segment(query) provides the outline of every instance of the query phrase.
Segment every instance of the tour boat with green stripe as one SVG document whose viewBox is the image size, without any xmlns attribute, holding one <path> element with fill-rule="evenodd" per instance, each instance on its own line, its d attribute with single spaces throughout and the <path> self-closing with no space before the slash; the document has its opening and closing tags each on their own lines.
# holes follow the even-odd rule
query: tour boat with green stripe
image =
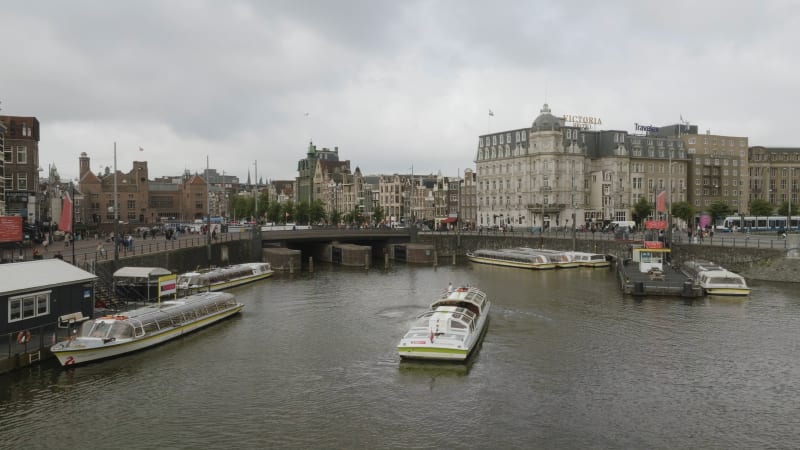
<svg viewBox="0 0 800 450">
<path fill-rule="evenodd" d="M 477 348 L 488 326 L 489 311 L 491 303 L 484 292 L 474 287 L 461 287 L 445 292 L 442 297 L 431 304 L 430 310 L 417 317 L 414 323 L 398 344 L 398 353 L 402 358 L 464 361 Z"/>
<path fill-rule="evenodd" d="M 50 350 L 64 367 L 122 355 L 159 344 L 217 322 L 240 312 L 244 305 L 238 302 L 232 294 L 217 292 L 206 292 L 185 297 L 178 300 L 165 301 L 115 315 L 103 316 L 83 323 L 75 336 L 70 336 L 67 340 L 54 344 Z"/>
</svg>

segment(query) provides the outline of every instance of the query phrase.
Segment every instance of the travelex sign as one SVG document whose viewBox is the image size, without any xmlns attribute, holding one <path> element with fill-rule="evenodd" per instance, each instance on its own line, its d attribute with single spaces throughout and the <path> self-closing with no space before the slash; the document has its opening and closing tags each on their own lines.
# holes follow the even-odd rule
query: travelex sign
<svg viewBox="0 0 800 450">
<path fill-rule="evenodd" d="M 636 131 L 657 133 L 660 129 L 651 125 L 641 125 L 637 123 L 634 123 Z"/>
</svg>

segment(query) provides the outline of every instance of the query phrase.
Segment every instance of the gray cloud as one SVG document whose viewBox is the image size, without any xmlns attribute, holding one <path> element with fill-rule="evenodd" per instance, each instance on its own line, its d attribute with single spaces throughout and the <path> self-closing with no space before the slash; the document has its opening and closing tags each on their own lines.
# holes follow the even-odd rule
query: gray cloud
<svg viewBox="0 0 800 450">
<path fill-rule="evenodd" d="M 324 147 L 340 146 L 340 155 L 367 173 L 409 171 L 413 164 L 417 173 L 455 172 L 471 165 L 478 136 L 486 131 L 527 127 L 547 100 L 556 114 L 575 113 L 602 117 L 606 128 L 631 130 L 633 122 L 660 124 L 675 123 L 680 115 L 715 133 L 750 137 L 752 145 L 794 145 L 784 127 L 798 97 L 794 75 L 798 61 L 791 48 L 798 39 L 800 11 L 791 1 L 733 4 L 721 1 L 660 3 L 625 1 L 512 2 L 249 1 L 45 2 L 6 4 L 0 36 L 7 43 L 5 64 L 0 73 L 0 95 L 4 114 L 36 115 L 42 123 L 41 164 L 55 163 L 63 174 L 75 176 L 79 152 L 87 151 L 99 165 L 111 159 L 112 142 L 118 141 L 120 168 L 127 169 L 132 159 L 148 159 L 154 176 L 204 168 L 207 153 L 213 166 L 244 178 L 259 159 L 259 174 L 267 178 L 294 178 L 297 159 L 304 156 L 309 139 Z M 492 108 L 496 115 L 488 122 L 487 109 Z"/>
</svg>

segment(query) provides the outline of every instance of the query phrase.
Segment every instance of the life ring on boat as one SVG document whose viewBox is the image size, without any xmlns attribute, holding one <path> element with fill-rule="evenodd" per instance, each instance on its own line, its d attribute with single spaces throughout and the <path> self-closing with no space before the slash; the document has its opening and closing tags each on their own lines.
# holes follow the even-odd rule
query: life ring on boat
<svg viewBox="0 0 800 450">
<path fill-rule="evenodd" d="M 114 316 L 114 319 L 119 320 L 125 320 L 129 318 L 127 316 L 117 315 L 119 316 Z"/>
<path fill-rule="evenodd" d="M 465 287 L 459 287 L 457 290 L 457 292 L 466 292 L 469 290 Z"/>
<path fill-rule="evenodd" d="M 16 339 L 17 343 L 21 344 L 26 343 L 31 341 L 31 335 L 29 330 L 24 330 L 26 331 L 20 331 L 18 334 Z"/>
</svg>

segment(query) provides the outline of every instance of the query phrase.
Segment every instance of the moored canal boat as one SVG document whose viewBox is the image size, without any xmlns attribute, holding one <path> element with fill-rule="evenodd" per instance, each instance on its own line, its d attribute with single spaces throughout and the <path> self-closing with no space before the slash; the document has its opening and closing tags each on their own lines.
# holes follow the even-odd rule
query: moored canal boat
<svg viewBox="0 0 800 450">
<path fill-rule="evenodd" d="M 732 272 L 710 261 L 702 260 L 686 261 L 683 266 L 683 271 L 689 276 L 702 288 L 704 293 L 708 295 L 741 296 L 746 296 L 750 294 L 751 290 L 742 276 Z"/>
<path fill-rule="evenodd" d="M 111 316 L 105 316 L 83 322 L 76 336 L 53 345 L 50 350 L 58 359 L 62 366 L 67 366 L 119 356 L 156 345 L 217 322 L 240 312 L 244 305 L 238 302 L 232 294 L 224 293 L 206 292 L 185 297 L 179 300 L 167 301 Z"/>
<path fill-rule="evenodd" d="M 263 262 L 255 262 L 251 263 L 245 263 L 222 267 L 184 273 L 178 276 L 177 283 L 177 287 L 181 292 L 190 293 L 204 291 L 218 291 L 265 279 L 273 275 L 273 271 L 269 263 Z"/>
<path fill-rule="evenodd" d="M 411 328 L 403 337 L 397 347 L 399 355 L 404 358 L 461 361 L 466 360 L 479 344 L 488 326 L 488 316 L 491 303 L 484 292 L 474 287 L 460 287 L 453 290 L 449 290 L 431 304 L 430 310 L 417 317 Z"/>
<path fill-rule="evenodd" d="M 485 264 L 528 269 L 552 269 L 556 267 L 545 255 L 528 253 L 512 249 L 488 250 L 490 249 L 480 249 L 473 252 L 468 252 L 467 256 L 470 261 L 478 263 Z"/>
<path fill-rule="evenodd" d="M 565 252 L 572 260 L 576 262 L 582 267 L 590 267 L 594 268 L 601 267 L 610 267 L 610 262 L 606 257 L 606 255 L 593 253 L 581 252 Z"/>
</svg>

